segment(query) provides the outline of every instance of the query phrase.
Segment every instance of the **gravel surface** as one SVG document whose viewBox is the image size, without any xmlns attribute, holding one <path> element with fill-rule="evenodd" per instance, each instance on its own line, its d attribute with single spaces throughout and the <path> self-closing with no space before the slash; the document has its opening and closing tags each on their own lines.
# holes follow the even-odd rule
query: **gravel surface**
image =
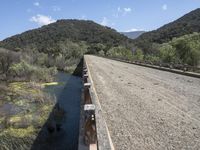
<svg viewBox="0 0 200 150">
<path fill-rule="evenodd" d="M 135 65 L 120 62 L 94 56 L 85 56 L 87 62 L 89 66 L 94 85 L 101 104 L 103 115 L 106 121 L 114 146 L 116 150 L 126 150 L 157 149 L 200 149 L 200 79 L 185 76 Z"/>
</svg>

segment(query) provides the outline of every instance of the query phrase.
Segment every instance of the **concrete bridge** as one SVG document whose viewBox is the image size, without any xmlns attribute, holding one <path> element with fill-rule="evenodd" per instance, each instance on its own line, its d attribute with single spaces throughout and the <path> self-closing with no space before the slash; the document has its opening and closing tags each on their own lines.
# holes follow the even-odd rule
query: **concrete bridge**
<svg viewBox="0 0 200 150">
<path fill-rule="evenodd" d="M 82 116 L 80 128 L 79 149 L 92 149 L 107 150 L 111 149 L 122 150 L 161 149 L 200 149 L 200 79 L 164 71 L 131 64 L 94 56 L 86 55 L 84 58 L 85 64 L 83 72 L 84 85 L 82 107 Z"/>
</svg>

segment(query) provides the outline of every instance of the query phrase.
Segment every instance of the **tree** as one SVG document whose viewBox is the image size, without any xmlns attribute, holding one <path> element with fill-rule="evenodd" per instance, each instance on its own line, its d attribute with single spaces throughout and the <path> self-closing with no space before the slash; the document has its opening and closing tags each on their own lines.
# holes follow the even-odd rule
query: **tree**
<svg viewBox="0 0 200 150">
<path fill-rule="evenodd" d="M 135 52 L 134 57 L 136 60 L 142 61 L 144 59 L 144 55 L 142 50 L 141 49 L 137 49 Z"/>
<path fill-rule="evenodd" d="M 162 61 L 167 63 L 174 62 L 176 59 L 176 53 L 175 48 L 172 48 L 174 47 L 167 43 L 163 44 L 162 45 L 160 48 L 160 57 Z"/>
<path fill-rule="evenodd" d="M 0 73 L 4 74 L 7 73 L 9 69 L 12 64 L 18 62 L 20 57 L 20 53 L 15 52 L 8 50 L 0 48 Z"/>
<path fill-rule="evenodd" d="M 200 58 L 200 34 L 198 33 L 194 33 L 192 34 L 183 36 L 179 38 L 174 38 L 170 44 L 176 49 L 176 54 L 179 59 L 185 64 L 188 64 L 193 66 L 197 66 L 199 62 Z"/>
</svg>

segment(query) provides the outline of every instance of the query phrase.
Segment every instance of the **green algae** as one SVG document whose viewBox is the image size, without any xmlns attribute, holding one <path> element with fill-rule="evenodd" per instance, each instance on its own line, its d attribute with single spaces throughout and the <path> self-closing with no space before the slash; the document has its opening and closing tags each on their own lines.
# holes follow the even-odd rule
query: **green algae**
<svg viewBox="0 0 200 150">
<path fill-rule="evenodd" d="M 42 84 L 38 83 L 31 82 L 33 83 L 27 82 L 14 82 L 9 84 L 9 89 L 13 92 L 18 93 L 22 92 L 23 93 L 28 93 L 33 95 L 34 94 L 40 94 L 41 92 L 42 87 L 43 89 Z"/>
<path fill-rule="evenodd" d="M 66 84 L 62 82 L 48 82 L 46 83 L 42 83 L 41 85 L 46 87 L 47 86 L 56 86 L 61 85 L 59 86 Z"/>
<path fill-rule="evenodd" d="M 49 82 L 48 83 L 44 83 L 41 85 L 45 86 L 48 86 L 59 85 L 59 82 Z"/>
<path fill-rule="evenodd" d="M 11 101 L 12 100 L 10 96 L 7 96 L 5 97 L 6 101 Z"/>
<path fill-rule="evenodd" d="M 5 117 L 0 117 L 0 124 L 4 124 L 5 122 Z"/>
<path fill-rule="evenodd" d="M 53 105 L 44 105 L 40 108 L 39 112 L 40 110 L 40 114 L 38 116 L 36 120 L 37 120 L 38 125 L 40 125 L 44 124 L 47 120 L 53 108 Z"/>
<path fill-rule="evenodd" d="M 22 117 L 18 116 L 14 116 L 9 119 L 9 123 L 12 123 L 10 124 L 15 123 L 22 121 Z"/>
<path fill-rule="evenodd" d="M 35 133 L 36 129 L 32 126 L 30 126 L 26 128 L 21 128 L 17 129 L 13 128 L 12 127 L 5 130 L 0 134 L 9 134 L 11 136 L 16 137 L 23 138 Z"/>
<path fill-rule="evenodd" d="M 24 99 L 20 100 L 15 100 L 15 105 L 20 106 L 25 106 L 27 102 L 25 101 L 27 100 Z"/>
<path fill-rule="evenodd" d="M 13 147 L 19 148 L 18 147 L 23 145 L 25 147 L 33 142 L 33 137 L 36 137 L 40 129 L 44 124 L 47 120 L 53 108 L 54 103 L 53 98 L 45 93 L 44 94 L 43 88 L 46 86 L 41 83 L 27 82 L 12 82 L 14 83 L 9 83 L 7 87 L 7 91 L 1 92 L 1 98 L 0 111 L 2 106 L 5 104 L 10 104 L 17 107 L 17 108 L 21 109 L 20 111 L 13 115 L 6 116 L 0 117 L 0 145 L 6 145 L 9 150 L 12 146 Z M 54 83 L 49 84 L 49 83 L 45 85 L 58 85 Z M 17 142 L 14 141 L 19 141 Z"/>
</svg>

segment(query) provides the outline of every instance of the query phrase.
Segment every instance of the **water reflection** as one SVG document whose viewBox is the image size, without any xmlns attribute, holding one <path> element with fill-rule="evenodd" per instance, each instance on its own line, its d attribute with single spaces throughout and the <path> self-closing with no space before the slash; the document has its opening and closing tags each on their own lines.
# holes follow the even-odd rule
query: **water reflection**
<svg viewBox="0 0 200 150">
<path fill-rule="evenodd" d="M 80 109 L 81 89 L 81 85 L 82 85 L 80 77 L 74 76 L 61 72 L 59 72 L 57 76 L 57 82 L 59 83 L 58 85 L 48 86 L 44 89 L 53 95 L 55 95 L 57 99 L 57 103 L 54 109 L 54 112 L 56 109 L 60 109 L 64 110 L 65 114 L 63 119 L 56 123 L 56 131 L 51 131 L 54 133 L 49 133 L 49 123 L 53 126 L 52 124 L 53 112 L 50 114 L 49 118 L 45 124 L 42 128 L 35 141 L 32 147 L 32 150 L 46 149 L 59 150 L 76 150 L 78 146 L 79 125 Z"/>
</svg>

